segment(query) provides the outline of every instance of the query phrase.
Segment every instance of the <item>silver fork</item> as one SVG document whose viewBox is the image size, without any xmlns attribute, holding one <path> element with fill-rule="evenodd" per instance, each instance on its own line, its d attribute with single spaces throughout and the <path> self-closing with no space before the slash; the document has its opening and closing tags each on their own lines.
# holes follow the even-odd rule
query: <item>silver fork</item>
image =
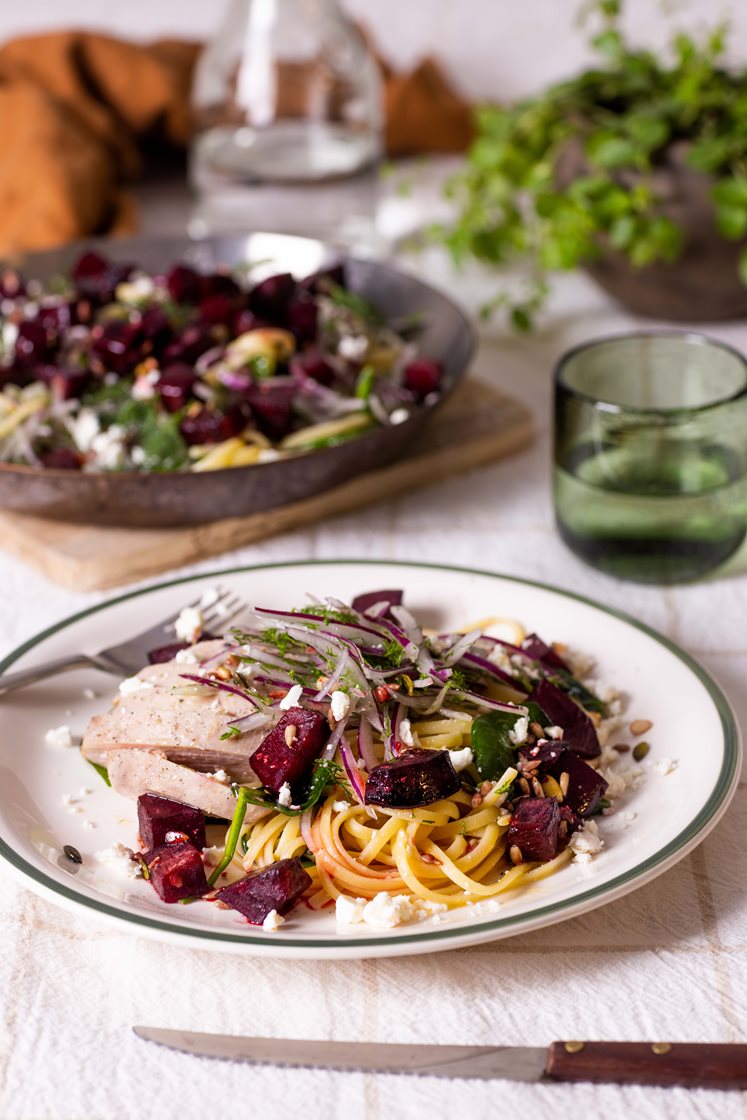
<svg viewBox="0 0 747 1120">
<path fill-rule="evenodd" d="M 79 668 L 94 668 L 119 676 L 130 676 L 146 664 L 149 652 L 176 641 L 173 628 L 180 612 L 176 612 L 150 628 L 124 642 L 105 649 L 93 655 L 83 654 L 66 656 L 26 670 L 0 675 L 0 696 L 66 671 Z M 218 624 L 223 628 L 245 610 L 246 606 L 236 594 L 226 589 L 218 589 L 218 596 L 214 603 L 203 610 L 204 627 L 208 630 Z M 202 600 L 198 599 L 189 607 L 198 607 Z"/>
</svg>

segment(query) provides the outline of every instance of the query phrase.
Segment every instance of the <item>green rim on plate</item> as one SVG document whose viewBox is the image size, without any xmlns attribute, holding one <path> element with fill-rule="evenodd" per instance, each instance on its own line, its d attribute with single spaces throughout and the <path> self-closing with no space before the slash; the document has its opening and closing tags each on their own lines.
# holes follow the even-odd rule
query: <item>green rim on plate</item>
<svg viewBox="0 0 747 1120">
<path fill-rule="evenodd" d="M 178 585 L 241 574 L 287 568 L 382 566 L 441 571 L 489 578 L 536 588 L 585 604 L 619 620 L 652 638 L 682 662 L 704 686 L 719 716 L 723 734 L 724 752 L 721 768 L 710 797 L 684 829 L 658 851 L 617 877 L 562 900 L 533 909 L 528 913 L 479 922 L 480 940 L 488 941 L 491 935 L 515 926 L 517 934 L 525 928 L 573 917 L 579 908 L 587 908 L 587 904 L 608 895 L 618 897 L 639 880 L 646 881 L 654 869 L 664 871 L 690 850 L 705 827 L 724 811 L 737 782 L 741 755 L 739 734 L 734 714 L 720 687 L 699 663 L 665 636 L 622 611 L 602 605 L 591 598 L 541 582 L 484 570 L 450 565 L 397 560 L 319 559 L 303 561 L 284 561 L 203 572 L 139 588 L 90 607 L 64 619 L 25 641 L 0 662 L 0 673 L 5 672 L 19 658 L 52 635 L 81 620 L 123 602 Z M 189 941 L 204 941 L 242 946 L 248 949 L 279 947 L 277 939 L 252 934 L 251 938 L 217 929 L 203 930 L 128 912 L 71 890 L 29 863 L 0 837 L 0 853 L 13 867 L 52 894 L 115 919 L 154 931 L 179 935 Z M 445 929 L 398 931 L 396 939 L 357 936 L 344 944 L 352 949 L 420 944 L 437 948 L 469 936 L 470 926 L 452 926 Z M 283 948 L 334 952 L 335 944 L 331 938 L 296 937 L 285 942 Z"/>
</svg>

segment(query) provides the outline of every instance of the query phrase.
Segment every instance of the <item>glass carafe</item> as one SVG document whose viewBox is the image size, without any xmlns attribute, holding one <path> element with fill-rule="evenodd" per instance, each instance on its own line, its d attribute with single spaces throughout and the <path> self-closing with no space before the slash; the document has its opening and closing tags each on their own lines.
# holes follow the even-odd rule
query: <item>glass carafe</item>
<svg viewBox="0 0 747 1120">
<path fill-rule="evenodd" d="M 348 244 L 364 241 L 375 216 L 377 170 L 382 140 L 382 91 L 378 68 L 361 35 L 334 0 L 233 0 L 220 33 L 203 53 L 196 70 L 193 97 L 196 128 L 191 151 L 191 180 L 199 195 L 194 232 L 224 232 L 231 229 L 259 229 L 308 234 Z"/>
</svg>

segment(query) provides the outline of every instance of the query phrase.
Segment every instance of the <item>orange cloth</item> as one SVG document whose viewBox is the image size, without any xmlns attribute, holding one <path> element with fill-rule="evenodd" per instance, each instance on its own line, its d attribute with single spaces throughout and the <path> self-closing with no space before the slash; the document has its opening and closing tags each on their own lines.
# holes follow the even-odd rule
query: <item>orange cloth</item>
<svg viewBox="0 0 747 1120">
<path fill-rule="evenodd" d="M 124 184 L 147 171 L 147 155 L 155 149 L 178 152 L 186 147 L 190 136 L 189 88 L 200 44 L 172 41 L 138 45 L 91 32 L 57 32 L 13 40 L 0 48 L 0 116 L 3 140 L 0 158 L 0 254 L 48 247 L 93 234 L 133 232 L 138 217 Z M 454 92 L 436 62 L 429 58 L 409 74 L 394 75 L 382 64 L 386 88 L 386 144 L 390 155 L 461 150 L 469 143 L 472 128 L 469 106 Z"/>
</svg>

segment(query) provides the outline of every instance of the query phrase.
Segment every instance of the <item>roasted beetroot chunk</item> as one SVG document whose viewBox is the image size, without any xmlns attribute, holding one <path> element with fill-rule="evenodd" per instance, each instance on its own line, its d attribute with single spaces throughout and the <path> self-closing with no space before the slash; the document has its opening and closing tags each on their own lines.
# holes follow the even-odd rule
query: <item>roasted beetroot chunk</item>
<svg viewBox="0 0 747 1120">
<path fill-rule="evenodd" d="M 608 788 L 608 783 L 599 773 L 571 749 L 567 749 L 547 768 L 547 772 L 558 780 L 563 772 L 567 772 L 569 776 L 568 788 L 564 801 L 576 815 L 585 818 L 591 816 L 597 809 Z"/>
<path fill-rule="evenodd" d="M 569 671 L 568 666 L 552 647 L 547 645 L 537 634 L 532 633 L 526 637 L 522 643 L 521 648 L 527 655 L 540 661 L 547 666 L 565 671 Z"/>
<path fill-rule="evenodd" d="M 426 805 L 451 795 L 460 788 L 460 780 L 447 751 L 412 748 L 391 761 L 383 763 L 371 769 L 365 791 L 365 803 L 394 808 L 406 808 Z"/>
<path fill-rule="evenodd" d="M 529 700 L 535 701 L 555 724 L 563 728 L 563 739 L 568 743 L 571 750 L 586 758 L 598 757 L 601 750 L 594 725 L 585 710 L 558 687 L 545 680 L 541 680 L 530 695 Z"/>
<path fill-rule="evenodd" d="M 554 797 L 526 798 L 518 803 L 512 817 L 507 836 L 507 844 L 509 848 L 515 845 L 519 848 L 524 861 L 538 861 L 545 862 L 554 858 L 558 850 L 559 827 L 561 819 L 560 808 Z"/>
<path fill-rule="evenodd" d="M 209 889 L 200 852 L 189 842 L 175 842 L 162 845 L 148 852 L 144 858 L 149 870 L 150 881 L 160 898 L 167 903 L 175 903 L 184 898 L 200 897 Z"/>
<path fill-rule="evenodd" d="M 326 719 L 320 712 L 294 707 L 288 710 L 264 739 L 251 758 L 252 768 L 265 788 L 277 793 L 285 783 L 289 784 L 295 797 L 299 794 L 301 786 L 313 763 L 323 750 L 330 733 Z"/>
<path fill-rule="evenodd" d="M 248 387 L 247 398 L 259 429 L 271 439 L 280 439 L 287 433 L 291 420 L 291 407 L 298 388 L 290 377 L 277 377 L 256 382 Z"/>
<path fill-rule="evenodd" d="M 261 925 L 267 916 L 274 910 L 281 915 L 286 914 L 296 903 L 312 881 L 298 858 L 294 857 L 279 861 L 252 873 L 247 877 L 225 887 L 217 892 L 218 899 L 244 915 L 252 924 Z"/>
<path fill-rule="evenodd" d="M 435 391 L 439 388 L 442 378 L 442 368 L 438 362 L 423 358 L 413 360 L 404 370 L 404 386 L 412 392 L 420 399 Z"/>
<path fill-rule="evenodd" d="M 144 793 L 138 799 L 138 816 L 139 832 L 142 845 L 146 850 L 154 849 L 166 843 L 189 842 L 200 850 L 205 847 L 205 815 L 203 811 L 186 804 L 156 794 Z M 176 834 L 174 839 L 168 838 L 171 833 Z"/>
</svg>

